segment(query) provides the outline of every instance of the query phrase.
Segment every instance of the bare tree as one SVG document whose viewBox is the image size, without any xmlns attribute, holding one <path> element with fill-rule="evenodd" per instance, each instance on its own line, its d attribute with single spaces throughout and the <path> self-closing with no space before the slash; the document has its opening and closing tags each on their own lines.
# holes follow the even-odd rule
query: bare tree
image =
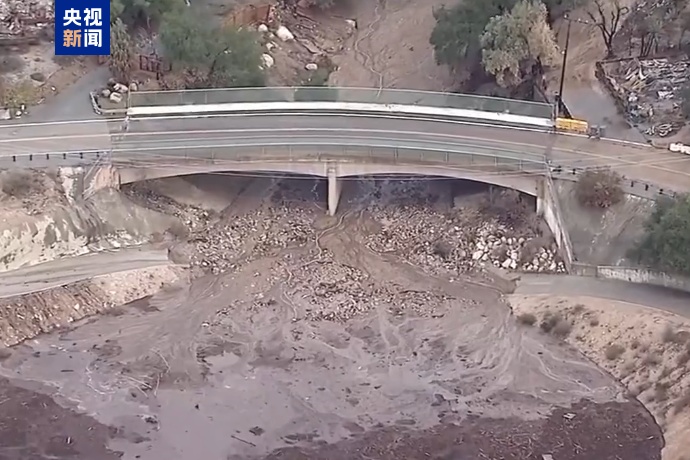
<svg viewBox="0 0 690 460">
<path fill-rule="evenodd" d="M 596 11 L 587 10 L 587 14 L 600 31 L 607 50 L 606 60 L 614 56 L 613 41 L 623 23 L 622 18 L 631 11 L 629 8 L 620 4 L 620 0 L 613 0 L 608 6 L 606 0 L 593 0 L 593 6 Z"/>
</svg>

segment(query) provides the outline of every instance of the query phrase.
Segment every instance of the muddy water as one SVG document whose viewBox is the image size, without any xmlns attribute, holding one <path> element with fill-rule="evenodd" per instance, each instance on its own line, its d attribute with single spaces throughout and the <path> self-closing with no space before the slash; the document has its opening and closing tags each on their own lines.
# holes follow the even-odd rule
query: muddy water
<svg viewBox="0 0 690 460">
<path fill-rule="evenodd" d="M 546 415 L 554 405 L 568 405 L 585 397 L 601 403 L 620 398 L 620 388 L 606 375 L 578 355 L 534 331 L 517 326 L 500 293 L 481 280 L 463 279 L 453 281 L 432 277 L 390 256 L 384 257 L 367 249 L 360 239 L 373 225 L 363 208 L 371 198 L 371 184 L 361 185 L 344 197 L 342 214 L 336 219 L 316 218 L 317 238 L 309 246 L 254 260 L 230 275 L 200 277 L 190 285 L 168 290 L 130 307 L 125 314 L 86 321 L 71 330 L 39 338 L 18 349 L 3 365 L 2 374 L 45 383 L 63 404 L 72 404 L 105 424 L 121 427 L 122 436 L 112 441 L 111 448 L 125 452 L 124 459 L 164 460 L 197 458 L 225 460 L 259 457 L 284 446 L 332 442 L 381 426 L 395 425 L 420 429 L 465 419 L 468 415 L 533 419 Z M 299 273 L 318 258 L 321 265 L 336 264 L 365 272 L 368 283 L 398 290 L 444 293 L 443 299 L 414 312 L 401 305 L 376 303 L 346 322 L 308 321 L 313 286 L 299 284 Z M 322 199 L 319 183 L 304 188 L 305 195 Z"/>
</svg>

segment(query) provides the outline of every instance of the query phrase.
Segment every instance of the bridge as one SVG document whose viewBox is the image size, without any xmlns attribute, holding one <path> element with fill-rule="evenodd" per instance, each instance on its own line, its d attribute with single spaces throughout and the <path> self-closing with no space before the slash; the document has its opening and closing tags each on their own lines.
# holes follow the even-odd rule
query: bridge
<svg viewBox="0 0 690 460">
<path fill-rule="evenodd" d="M 553 134 L 552 108 L 548 104 L 464 95 L 397 90 L 338 88 L 258 88 L 131 93 L 128 108 L 132 119 L 128 134 L 120 134 L 121 120 L 95 120 L 33 124 L 14 123 L 0 126 L 0 167 L 55 165 L 79 165 L 92 168 L 94 164 L 110 163 L 118 169 L 121 183 L 178 175 L 217 171 L 265 171 L 308 174 L 329 178 L 331 192 L 330 209 L 335 213 L 340 177 L 378 174 L 433 175 L 488 182 L 538 196 L 541 177 L 550 170 L 558 178 L 573 178 L 586 167 L 611 167 L 630 179 L 626 186 L 634 193 L 649 195 L 690 191 L 690 158 L 654 149 L 646 145 Z"/>
</svg>

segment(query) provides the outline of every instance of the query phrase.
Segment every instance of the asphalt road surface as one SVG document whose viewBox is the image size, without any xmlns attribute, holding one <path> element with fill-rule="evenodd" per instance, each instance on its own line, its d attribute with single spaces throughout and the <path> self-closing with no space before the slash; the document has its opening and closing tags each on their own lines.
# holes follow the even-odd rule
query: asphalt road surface
<svg viewBox="0 0 690 460">
<path fill-rule="evenodd" d="M 0 298 L 6 298 L 50 289 L 108 274 L 170 264 L 166 251 L 154 249 L 147 247 L 137 247 L 113 251 L 109 251 L 59 259 L 3 273 L 0 279 Z"/>
<path fill-rule="evenodd" d="M 184 155 L 207 159 L 211 147 L 229 152 L 231 147 L 271 143 L 272 148 L 281 149 L 290 144 L 334 144 L 340 152 L 344 147 L 366 143 L 380 146 L 426 148 L 479 155 L 497 155 L 528 160 L 546 157 L 555 165 L 568 169 L 598 166 L 610 166 L 631 180 L 655 184 L 662 188 L 682 192 L 690 192 L 690 157 L 644 146 L 593 140 L 588 138 L 481 125 L 465 122 L 419 118 L 351 114 L 347 115 L 292 114 L 235 114 L 215 116 L 146 118 L 132 120 L 127 134 L 120 133 L 121 121 L 96 120 L 72 124 L 54 123 L 35 125 L 7 125 L 0 127 L 0 157 L 31 153 L 43 155 L 50 152 L 115 149 L 115 160 L 137 160 L 153 156 L 179 157 Z"/>
</svg>

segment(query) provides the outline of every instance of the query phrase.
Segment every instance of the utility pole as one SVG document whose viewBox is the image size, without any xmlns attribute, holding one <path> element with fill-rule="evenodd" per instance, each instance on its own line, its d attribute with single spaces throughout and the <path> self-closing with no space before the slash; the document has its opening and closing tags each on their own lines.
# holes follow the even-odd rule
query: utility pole
<svg viewBox="0 0 690 460">
<path fill-rule="evenodd" d="M 572 21 L 571 21 L 566 14 L 563 19 L 567 21 L 566 39 L 563 54 L 562 66 L 560 78 L 559 89 L 557 99 L 559 106 L 563 103 L 563 98 L 564 82 L 566 69 L 568 48 L 569 48 L 569 44 L 571 28 Z"/>
<path fill-rule="evenodd" d="M 563 54 L 562 66 L 559 85 L 559 89 L 557 97 L 558 109 L 559 113 L 561 112 L 561 108 L 565 107 L 563 96 L 565 75 L 566 71 L 567 59 L 572 22 L 577 22 L 583 24 L 592 24 L 591 22 L 579 19 L 571 19 L 567 14 L 562 17 L 567 22 L 566 39 Z"/>
</svg>

